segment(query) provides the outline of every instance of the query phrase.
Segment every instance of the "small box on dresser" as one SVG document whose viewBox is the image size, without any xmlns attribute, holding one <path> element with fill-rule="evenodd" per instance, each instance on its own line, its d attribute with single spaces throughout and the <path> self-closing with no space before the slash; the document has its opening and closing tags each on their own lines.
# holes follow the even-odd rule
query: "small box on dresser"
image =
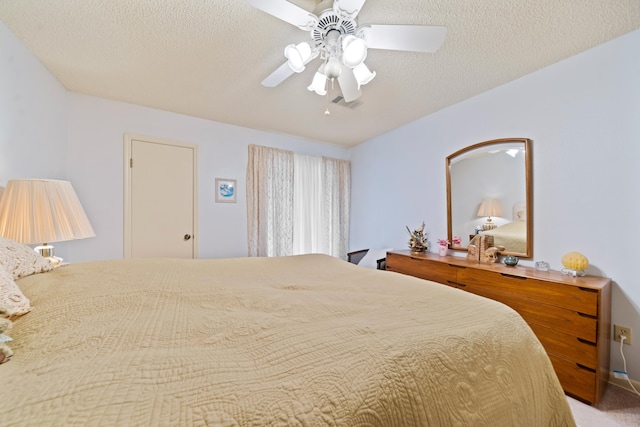
<svg viewBox="0 0 640 427">
<path fill-rule="evenodd" d="M 516 310 L 530 326 L 546 350 L 562 386 L 566 393 L 588 403 L 597 404 L 604 393 L 609 374 L 611 279 L 592 276 L 574 277 L 556 271 L 539 271 L 531 267 L 518 266 L 512 267 L 497 263 L 484 263 L 469 261 L 461 257 L 445 256 L 429 253 L 416 254 L 409 251 L 387 252 L 387 270 L 409 275 L 451 286 L 501 302 Z"/>
</svg>

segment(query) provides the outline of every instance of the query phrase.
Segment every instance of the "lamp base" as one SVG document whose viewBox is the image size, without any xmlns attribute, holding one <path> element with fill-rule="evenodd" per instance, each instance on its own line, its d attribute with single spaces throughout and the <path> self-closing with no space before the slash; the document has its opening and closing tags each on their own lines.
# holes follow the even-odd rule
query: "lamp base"
<svg viewBox="0 0 640 427">
<path fill-rule="evenodd" d="M 54 255 L 54 247 L 45 243 L 42 245 L 37 247 L 33 249 L 43 257 L 48 259 L 54 267 L 55 267 L 63 263 L 63 258 L 58 257 Z"/>
<path fill-rule="evenodd" d="M 491 218 L 487 218 L 487 222 L 482 225 L 483 232 L 484 231 L 491 230 L 497 228 L 497 226 L 496 224 L 492 222 Z"/>
</svg>

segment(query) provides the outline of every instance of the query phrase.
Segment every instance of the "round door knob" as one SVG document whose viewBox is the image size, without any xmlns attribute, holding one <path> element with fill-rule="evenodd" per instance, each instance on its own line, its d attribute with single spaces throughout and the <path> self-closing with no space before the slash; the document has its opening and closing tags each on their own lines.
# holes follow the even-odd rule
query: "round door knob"
<svg viewBox="0 0 640 427">
<path fill-rule="evenodd" d="M 184 236 L 184 240 L 186 241 L 190 240 L 192 236 L 189 234 L 185 234 Z"/>
</svg>

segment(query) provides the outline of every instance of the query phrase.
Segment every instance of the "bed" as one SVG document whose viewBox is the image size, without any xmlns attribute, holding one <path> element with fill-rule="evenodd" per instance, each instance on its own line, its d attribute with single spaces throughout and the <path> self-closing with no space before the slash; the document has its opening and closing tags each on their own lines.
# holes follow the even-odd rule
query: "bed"
<svg viewBox="0 0 640 427">
<path fill-rule="evenodd" d="M 526 236 L 526 231 L 527 223 L 523 221 L 518 221 L 505 224 L 492 230 L 486 230 L 475 236 L 470 242 L 470 244 L 479 245 L 478 240 L 480 235 L 488 235 L 494 237 L 494 246 L 504 246 L 508 252 L 517 253 L 526 253 L 527 249 L 526 245 L 527 241 Z"/>
<path fill-rule="evenodd" d="M 287 257 L 210 260 L 151 259 L 95 261 L 72 264 L 15 280 L 30 301 L 31 311 L 15 319 L 11 331 L 13 360 L 0 366 L 0 422 L 3 426 L 42 425 L 142 426 L 155 425 L 210 426 L 575 426 L 565 397 L 544 349 L 519 314 L 502 304 L 455 289 L 401 274 L 364 268 L 323 254 Z"/>
<path fill-rule="evenodd" d="M 480 235 L 488 235 L 494 237 L 494 246 L 504 246 L 507 252 L 521 254 L 527 253 L 527 206 L 525 202 L 520 201 L 515 203 L 512 207 L 512 214 L 513 222 L 507 223 L 496 228 L 489 230 L 482 231 Z M 479 246 L 479 235 L 476 235 L 471 239 L 469 244 Z"/>
</svg>

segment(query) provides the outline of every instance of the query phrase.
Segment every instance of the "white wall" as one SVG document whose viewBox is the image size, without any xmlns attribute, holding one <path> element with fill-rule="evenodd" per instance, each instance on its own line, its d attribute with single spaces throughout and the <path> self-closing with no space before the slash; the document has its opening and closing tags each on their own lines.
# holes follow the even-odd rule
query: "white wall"
<svg viewBox="0 0 640 427">
<path fill-rule="evenodd" d="M 97 237 L 69 243 L 69 259 L 76 261 L 123 257 L 123 184 L 124 180 L 123 135 L 127 133 L 151 136 L 198 145 L 199 215 L 199 258 L 215 258 L 247 255 L 247 232 L 245 190 L 246 186 L 246 168 L 249 144 L 265 145 L 310 154 L 346 159 L 349 153 L 345 148 L 210 121 L 105 99 L 70 93 L 68 97 L 68 177 L 72 182 L 96 232 Z M 238 180 L 238 204 L 214 203 L 214 182 L 216 177 Z"/>
<path fill-rule="evenodd" d="M 56 244 L 56 254 L 72 262 L 96 259 L 119 258 L 123 257 L 123 133 L 141 134 L 197 144 L 199 148 L 199 257 L 247 256 L 245 185 L 247 150 L 249 144 L 266 145 L 313 155 L 348 158 L 348 150 L 341 147 L 248 129 L 147 108 L 68 92 L 0 21 L 0 186 L 4 186 L 9 179 L 24 178 L 44 178 L 67 179 L 71 181 L 98 235 L 93 238 Z M 215 177 L 238 179 L 238 204 L 215 203 L 213 189 Z"/>
<path fill-rule="evenodd" d="M 64 178 L 66 173 L 66 91 L 38 60 L 26 49 L 0 21 L 0 185 L 5 186 L 7 179 L 28 178 Z"/>
<path fill-rule="evenodd" d="M 637 193 L 640 180 L 640 59 L 640 29 L 622 37 L 424 118 L 352 149 L 352 198 L 351 249 L 371 247 L 406 248 L 405 224 L 412 228 L 425 220 L 432 243 L 446 236 L 445 157 L 463 147 L 486 140 L 509 137 L 525 137 L 533 139 L 534 209 L 534 260 L 547 260 L 555 270 L 562 268 L 560 260 L 564 253 L 575 250 L 584 253 L 590 260 L 590 273 L 611 277 L 613 281 L 612 319 L 614 323 L 631 327 L 634 345 L 625 347 L 630 377 L 640 381 L 640 282 L 635 249 L 640 238 L 640 198 Z M 612 369 L 622 369 L 618 343 L 612 343 Z"/>
<path fill-rule="evenodd" d="M 0 187 L 4 188 L 9 179 L 43 178 L 66 179 L 66 90 L 31 53 L 15 37 L 0 21 Z M 55 244 L 57 250 L 64 252 L 66 243 Z"/>
</svg>

